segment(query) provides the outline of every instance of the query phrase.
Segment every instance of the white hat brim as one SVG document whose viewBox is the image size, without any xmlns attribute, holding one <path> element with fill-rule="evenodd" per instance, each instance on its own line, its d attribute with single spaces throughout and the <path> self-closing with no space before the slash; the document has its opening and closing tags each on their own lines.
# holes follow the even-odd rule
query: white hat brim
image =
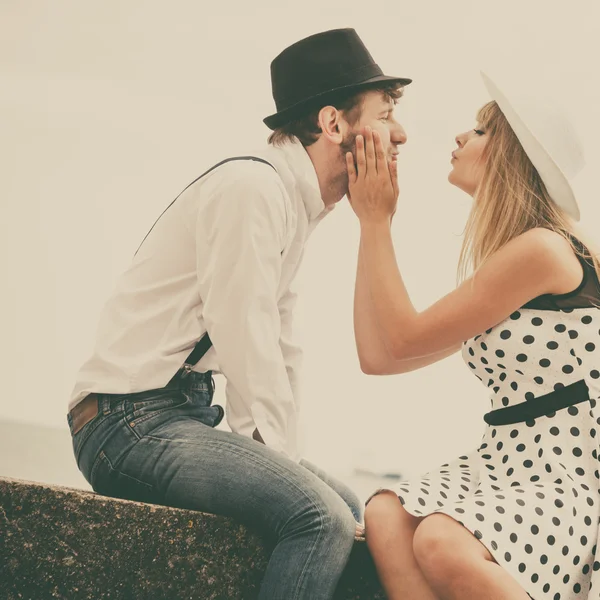
<svg viewBox="0 0 600 600">
<path fill-rule="evenodd" d="M 480 73 L 488 92 L 503 113 L 532 163 L 538 172 L 547 189 L 550 196 L 556 204 L 564 210 L 578 222 L 580 218 L 580 210 L 571 186 L 567 177 L 546 149 L 529 128 L 507 98 L 487 74 L 482 71 Z"/>
</svg>

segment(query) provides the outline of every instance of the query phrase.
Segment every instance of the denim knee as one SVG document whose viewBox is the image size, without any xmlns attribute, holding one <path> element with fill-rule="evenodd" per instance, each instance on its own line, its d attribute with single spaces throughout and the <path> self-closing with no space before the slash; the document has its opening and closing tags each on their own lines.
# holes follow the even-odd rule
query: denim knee
<svg viewBox="0 0 600 600">
<path fill-rule="evenodd" d="M 354 494 L 350 497 L 346 497 L 345 500 L 351 511 L 356 522 L 362 522 L 364 518 L 364 503 L 360 501 L 360 500 L 356 494 Z"/>
<path fill-rule="evenodd" d="M 322 532 L 334 539 L 338 543 L 342 540 L 347 540 L 350 545 L 353 543 L 356 531 L 356 520 L 351 510 L 347 504 L 337 496 L 326 503 L 325 501 L 319 508 L 321 527 Z"/>
<path fill-rule="evenodd" d="M 353 543 L 356 530 L 356 521 L 348 505 L 332 490 L 327 490 L 327 494 L 317 495 L 313 493 L 307 493 L 305 502 L 296 504 L 295 514 L 285 522 L 281 535 L 293 535 L 299 532 L 313 532 L 317 534 L 319 539 L 326 543 L 334 542 L 338 544 L 347 539 L 349 544 Z"/>
</svg>

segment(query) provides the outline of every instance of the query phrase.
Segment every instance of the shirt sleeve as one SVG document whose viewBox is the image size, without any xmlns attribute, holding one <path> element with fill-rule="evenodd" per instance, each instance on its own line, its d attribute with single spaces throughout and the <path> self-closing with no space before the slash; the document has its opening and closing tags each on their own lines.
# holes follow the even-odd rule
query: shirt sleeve
<svg viewBox="0 0 600 600">
<path fill-rule="evenodd" d="M 293 327 L 293 317 L 294 311 L 297 301 L 297 293 L 292 289 L 288 289 L 279 301 L 279 310 L 281 325 L 280 347 L 282 352 L 290 385 L 295 402 L 295 406 L 297 411 L 299 410 L 301 393 L 300 386 L 300 372 L 303 360 L 303 354 L 300 346 L 295 339 Z"/>
<path fill-rule="evenodd" d="M 213 343 L 220 369 L 235 391 L 227 396 L 228 409 L 237 414 L 250 414 L 266 445 L 297 461 L 297 418 L 294 398 L 280 344 L 282 324 L 277 300 L 282 266 L 282 255 L 286 242 L 286 193 L 278 176 L 266 165 L 245 165 L 235 169 L 223 169 L 208 198 L 203 198 L 196 225 L 197 271 L 205 325 Z"/>
</svg>

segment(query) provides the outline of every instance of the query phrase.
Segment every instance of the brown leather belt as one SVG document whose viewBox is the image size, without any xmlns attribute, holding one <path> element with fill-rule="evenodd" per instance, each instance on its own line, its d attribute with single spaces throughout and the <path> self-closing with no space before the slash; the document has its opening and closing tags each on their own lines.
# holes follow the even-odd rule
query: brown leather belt
<svg viewBox="0 0 600 600">
<path fill-rule="evenodd" d="M 69 412 L 72 422 L 72 432 L 74 436 L 79 431 L 98 414 L 98 396 L 95 394 L 90 394 L 81 401 Z"/>
</svg>

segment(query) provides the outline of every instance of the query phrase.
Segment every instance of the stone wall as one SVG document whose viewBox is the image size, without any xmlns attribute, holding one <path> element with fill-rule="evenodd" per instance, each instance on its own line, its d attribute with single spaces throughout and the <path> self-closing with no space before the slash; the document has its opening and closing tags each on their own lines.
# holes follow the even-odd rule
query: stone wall
<svg viewBox="0 0 600 600">
<path fill-rule="evenodd" d="M 160 600 L 200 599 L 205 600 L 250 600 L 256 598 L 271 546 L 255 532 L 229 519 L 192 511 L 114 499 L 81 490 L 0 478 L 0 599 L 5 600 L 87 599 Z M 356 543 L 349 563 L 338 588 L 336 600 L 383 600 L 384 596 L 378 583 L 373 565 L 364 543 Z"/>
</svg>

